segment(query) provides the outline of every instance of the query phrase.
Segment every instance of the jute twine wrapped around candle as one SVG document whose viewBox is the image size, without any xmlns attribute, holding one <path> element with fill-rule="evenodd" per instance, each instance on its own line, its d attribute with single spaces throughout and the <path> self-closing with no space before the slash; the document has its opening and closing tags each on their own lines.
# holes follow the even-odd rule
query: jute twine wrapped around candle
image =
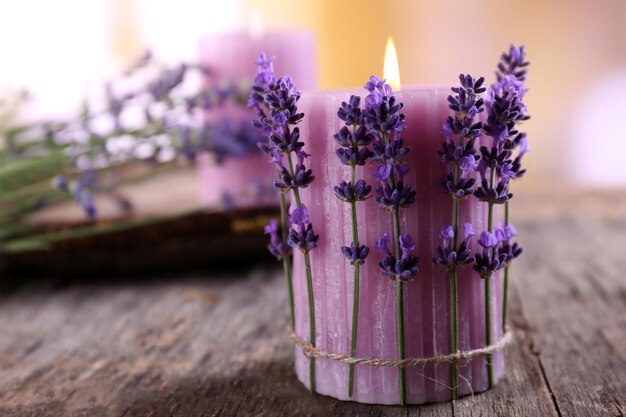
<svg viewBox="0 0 626 417">
<path fill-rule="evenodd" d="M 496 342 L 487 346 L 480 348 L 448 354 L 421 358 L 390 359 L 368 358 L 361 358 L 325 351 L 315 347 L 304 341 L 294 332 L 292 328 L 288 327 L 287 331 L 294 344 L 300 348 L 307 357 L 316 357 L 340 362 L 353 365 L 366 365 L 378 367 L 393 367 L 404 368 L 412 366 L 421 366 L 434 364 L 449 363 L 460 360 L 469 360 L 484 355 L 488 355 L 503 349 L 513 341 L 513 334 L 511 330 L 507 330 L 503 337 Z"/>
</svg>

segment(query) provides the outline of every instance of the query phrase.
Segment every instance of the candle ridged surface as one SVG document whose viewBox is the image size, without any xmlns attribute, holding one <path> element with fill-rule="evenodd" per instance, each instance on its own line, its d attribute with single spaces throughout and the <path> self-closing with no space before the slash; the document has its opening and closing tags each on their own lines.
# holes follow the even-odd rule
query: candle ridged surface
<svg viewBox="0 0 626 417">
<path fill-rule="evenodd" d="M 420 272 L 413 281 L 404 285 L 406 357 L 430 357 L 450 353 L 450 318 L 449 275 L 431 262 L 436 245 L 440 244 L 439 233 L 443 224 L 450 224 L 452 219 L 452 198 L 443 192 L 439 182 L 445 169 L 437 154 L 441 144 L 440 127 L 450 112 L 446 100 L 449 88 L 408 88 L 393 94 L 403 103 L 408 126 L 402 135 L 411 150 L 406 158 L 410 171 L 405 178 L 417 191 L 417 204 L 400 211 L 401 231 L 410 233 L 416 241 Z M 316 231 L 320 236 L 317 248 L 310 252 L 314 286 L 317 347 L 328 352 L 349 355 L 353 296 L 353 268 L 341 253 L 340 248 L 350 243 L 352 234 L 349 205 L 339 200 L 333 192 L 333 186 L 349 178 L 349 167 L 341 164 L 335 154 L 337 146 L 332 136 L 343 126 L 336 113 L 342 101 L 347 101 L 351 93 L 344 91 L 305 94 L 299 103 L 306 116 L 301 128 L 305 148 L 312 156 L 308 161 L 316 178 L 312 185 L 301 191 L 303 203 L 307 205 Z M 381 276 L 378 264 L 383 255 L 374 248 L 374 242 L 392 229 L 391 214 L 380 209 L 373 198 L 357 203 L 358 229 L 361 243 L 370 246 L 370 254 L 361 268 L 357 352 L 359 358 L 397 359 L 395 282 Z M 352 400 L 365 403 L 399 404 L 398 369 L 356 365 L 353 397 L 348 396 L 348 364 L 319 357 L 317 361 L 317 392 L 343 400 Z M 458 341 L 460 351 L 485 347 L 485 283 L 472 268 L 460 268 L 458 272 Z M 408 367 L 406 371 L 406 392 L 409 405 L 450 400 L 450 364 L 444 364 Z M 296 314 L 296 334 L 307 341 L 309 324 L 306 283 L 302 255 L 294 255 L 294 287 Z M 488 389 L 486 358 L 478 357 L 469 361 L 459 361 L 459 394 L 476 393 Z M 471 197 L 460 202 L 460 222 L 471 222 L 477 232 L 487 229 L 487 205 Z M 493 343 L 502 337 L 500 276 L 496 273 L 492 279 L 492 327 Z M 296 347 L 296 370 L 299 380 L 309 386 L 309 359 Z M 357 169 L 357 178 L 363 178 L 375 188 L 377 184 L 374 179 L 375 165 L 370 163 Z M 493 355 L 495 382 L 504 375 L 504 357 L 501 351 Z M 474 241 L 471 249 L 480 250 Z M 364 96 L 363 90 L 351 92 Z"/>
</svg>

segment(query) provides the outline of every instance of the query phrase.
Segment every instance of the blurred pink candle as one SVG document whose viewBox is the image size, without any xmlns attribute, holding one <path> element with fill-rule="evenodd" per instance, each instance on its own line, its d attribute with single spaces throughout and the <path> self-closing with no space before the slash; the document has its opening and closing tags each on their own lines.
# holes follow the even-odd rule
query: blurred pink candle
<svg viewBox="0 0 626 417">
<path fill-rule="evenodd" d="M 317 82 L 317 62 L 315 58 L 315 39 L 312 32 L 304 31 L 290 31 L 261 33 L 255 35 L 244 31 L 207 36 L 199 42 L 199 63 L 211 69 L 212 74 L 206 82 L 217 83 L 225 81 L 247 82 L 251 85 L 257 70 L 255 63 L 262 51 L 270 57 L 275 56 L 275 71 L 278 76 L 288 75 L 297 80 L 299 87 L 304 90 L 315 89 Z M 212 206 L 223 200 L 225 195 L 234 196 L 236 206 L 246 206 L 268 204 L 276 204 L 276 195 L 267 192 L 261 196 L 256 194 L 260 187 L 268 189 L 276 176 L 275 167 L 267 162 L 267 157 L 259 152 L 239 157 L 227 157 L 219 165 L 212 156 L 207 154 L 201 155 L 198 162 L 200 182 L 200 198 L 203 205 Z M 234 121 L 251 120 L 255 117 L 254 111 L 230 104 L 223 108 L 209 111 L 207 117 L 214 119 L 228 118 Z"/>
<path fill-rule="evenodd" d="M 442 226 L 451 223 L 452 199 L 443 192 L 439 182 L 446 170 L 437 154 L 441 144 L 440 126 L 450 113 L 447 104 L 448 88 L 406 88 L 394 94 L 404 105 L 408 128 L 401 134 L 411 150 L 406 158 L 409 169 L 406 180 L 417 192 L 417 204 L 400 211 L 402 232 L 413 235 L 420 271 L 413 281 L 404 285 L 405 344 L 407 358 L 430 357 L 450 353 L 449 275 L 431 262 L 436 246 L 440 244 L 439 234 Z M 305 94 L 300 102 L 305 115 L 301 130 L 306 150 L 312 156 L 307 160 L 316 178 L 312 185 L 301 191 L 303 203 L 307 205 L 315 230 L 320 236 L 318 247 L 310 252 L 314 287 L 317 347 L 325 351 L 349 355 L 353 298 L 353 269 L 339 249 L 351 242 L 351 221 L 349 205 L 339 200 L 332 187 L 349 178 L 349 167 L 341 164 L 335 154 L 337 147 L 333 137 L 343 124 L 335 115 L 342 101 L 347 101 L 351 93 L 364 96 L 364 90 Z M 380 209 L 372 198 L 356 204 L 360 242 L 370 247 L 369 257 L 361 268 L 357 350 L 357 357 L 385 359 L 397 359 L 395 282 L 381 276 L 378 264 L 382 256 L 373 243 L 392 228 L 390 214 Z M 356 365 L 353 397 L 348 397 L 348 364 L 317 358 L 317 392 L 343 400 L 352 400 L 365 403 L 399 404 L 398 369 Z M 485 282 L 470 268 L 460 268 L 458 272 L 458 331 L 459 349 L 463 351 L 485 346 Z M 406 397 L 409 405 L 450 400 L 450 364 L 406 367 Z M 301 256 L 294 255 L 294 279 L 296 332 L 303 340 L 308 340 L 309 319 L 305 273 Z M 486 358 L 479 357 L 470 361 L 459 361 L 459 395 L 485 391 L 488 386 Z M 460 202 L 460 222 L 471 222 L 477 232 L 486 230 L 487 206 L 472 197 Z M 492 282 L 492 333 L 494 342 L 502 337 L 500 276 L 494 275 Z M 296 348 L 296 371 L 300 382 L 309 386 L 309 359 Z M 374 179 L 375 165 L 370 162 L 364 167 L 357 167 L 357 178 L 364 178 L 375 189 L 377 184 Z M 504 374 L 504 353 L 500 351 L 493 355 L 495 382 Z M 474 240 L 472 250 L 479 250 Z"/>
</svg>

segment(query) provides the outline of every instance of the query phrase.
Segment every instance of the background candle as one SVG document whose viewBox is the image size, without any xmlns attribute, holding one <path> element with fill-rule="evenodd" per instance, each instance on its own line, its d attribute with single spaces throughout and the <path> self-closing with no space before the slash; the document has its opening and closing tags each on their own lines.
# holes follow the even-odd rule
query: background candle
<svg viewBox="0 0 626 417">
<path fill-rule="evenodd" d="M 288 75 L 297 80 L 299 88 L 305 90 L 314 89 L 317 84 L 315 38 L 312 32 L 304 31 L 279 31 L 262 33 L 236 32 L 215 35 L 201 39 L 199 46 L 199 62 L 212 70 L 206 82 L 215 83 L 234 81 L 251 83 L 256 73 L 256 61 L 260 53 L 264 52 L 269 56 L 276 56 L 274 69 L 277 76 Z M 200 194 L 203 205 L 212 205 L 221 200 L 225 192 L 234 195 L 245 195 L 237 200 L 238 205 L 244 205 L 270 203 L 275 205 L 276 195 L 260 199 L 250 195 L 251 188 L 259 184 L 267 187 L 275 177 L 275 168 L 267 162 L 267 158 L 259 152 L 236 158 L 228 156 L 222 165 L 217 164 L 214 159 L 206 155 L 199 158 Z M 228 105 L 223 108 L 208 112 L 207 117 L 213 119 L 226 118 L 239 122 L 252 119 L 254 115 L 253 111 L 233 105 Z"/>
<path fill-rule="evenodd" d="M 403 102 L 408 127 L 402 134 L 411 151 L 406 158 L 410 170 L 405 180 L 414 186 L 417 193 L 417 204 L 401 211 L 401 228 L 412 235 L 416 244 L 420 270 L 414 281 L 405 284 L 405 332 L 407 357 L 429 357 L 450 353 L 449 276 L 431 262 L 442 225 L 451 223 L 452 199 L 443 193 L 439 183 L 445 168 L 437 155 L 442 139 L 439 129 L 449 112 L 447 100 L 449 89 L 409 89 L 395 93 L 398 101 Z M 303 201 L 307 206 L 319 237 L 318 247 L 311 252 L 317 328 L 317 347 L 330 352 L 349 354 L 351 323 L 353 276 L 352 267 L 341 254 L 340 247 L 351 242 L 351 223 L 349 208 L 334 195 L 332 187 L 348 177 L 349 168 L 341 164 L 335 154 L 337 146 L 332 136 L 343 126 L 336 113 L 342 101 L 347 101 L 351 93 L 346 91 L 304 95 L 300 105 L 305 114 L 301 129 L 306 151 L 312 155 L 309 162 L 316 178 L 312 185 L 301 192 Z M 395 283 L 381 276 L 378 263 L 383 256 L 372 246 L 378 238 L 392 229 L 390 215 L 379 208 L 371 198 L 357 205 L 361 243 L 370 246 L 371 252 L 362 268 L 357 346 L 357 357 L 392 359 L 397 357 L 395 315 Z M 361 365 L 356 366 L 354 396 L 348 397 L 348 364 L 318 358 L 317 363 L 317 392 L 341 399 L 370 403 L 399 404 L 397 368 L 384 368 Z M 459 316 L 459 349 L 464 350 L 483 347 L 485 343 L 484 281 L 473 270 L 466 268 L 458 272 Z M 450 400 L 450 366 L 445 364 L 407 368 L 407 402 L 415 404 Z M 306 341 L 308 332 L 308 318 L 305 277 L 301 257 L 296 255 L 294 259 L 294 284 L 297 334 Z M 488 385 L 485 358 L 459 363 L 459 394 L 484 391 Z M 461 202 L 460 222 L 471 222 L 478 233 L 486 228 L 487 206 L 472 197 Z M 501 337 L 501 299 L 500 278 L 496 275 L 493 280 L 492 299 L 492 332 L 495 341 Z M 308 359 L 296 348 L 296 370 L 299 379 L 308 386 Z M 364 167 L 358 167 L 358 177 L 375 186 L 373 178 L 375 164 L 369 163 Z M 504 373 L 503 352 L 494 354 L 494 373 L 496 382 Z M 364 96 L 365 89 L 351 92 Z"/>
</svg>

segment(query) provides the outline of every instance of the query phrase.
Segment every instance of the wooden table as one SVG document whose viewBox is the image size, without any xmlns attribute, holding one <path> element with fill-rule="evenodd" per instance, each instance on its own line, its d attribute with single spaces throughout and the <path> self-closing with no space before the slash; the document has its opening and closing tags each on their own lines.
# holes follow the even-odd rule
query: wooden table
<svg viewBox="0 0 626 417">
<path fill-rule="evenodd" d="M 2 416 L 352 416 L 624 416 L 626 409 L 626 192 L 594 192 L 571 190 L 554 197 L 550 188 L 540 192 L 521 193 L 515 214 L 526 252 L 512 274 L 512 323 L 517 341 L 507 350 L 508 376 L 492 391 L 450 403 L 403 408 L 361 405 L 308 394 L 293 375 L 293 348 L 284 330 L 286 323 L 286 293 L 278 267 L 271 264 L 161 278 L 113 277 L 109 279 L 70 281 L 45 278 L 3 285 L 0 300 L 0 412 Z"/>
</svg>

